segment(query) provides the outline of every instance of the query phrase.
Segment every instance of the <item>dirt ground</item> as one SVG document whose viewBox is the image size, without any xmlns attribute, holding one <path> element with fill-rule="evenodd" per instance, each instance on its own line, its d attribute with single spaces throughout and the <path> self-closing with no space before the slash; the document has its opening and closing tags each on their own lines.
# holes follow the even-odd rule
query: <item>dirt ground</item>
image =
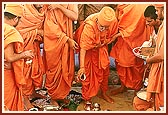
<svg viewBox="0 0 168 115">
<path fill-rule="evenodd" d="M 103 99 L 98 96 L 93 97 L 92 102 L 92 103 L 96 103 L 100 104 L 101 111 L 108 111 L 106 110 L 111 111 L 136 111 L 133 109 L 132 102 L 134 96 L 134 92 L 133 90 L 129 90 L 126 92 L 115 95 L 110 95 L 110 90 L 112 89 L 116 89 L 114 88 L 120 87 L 120 82 L 117 74 L 115 69 L 111 69 L 113 70 L 110 70 L 109 81 L 109 89 L 107 93 L 109 94 L 112 99 L 114 99 L 114 103 L 112 104 L 107 102 Z M 77 111 L 84 111 L 84 102 L 83 100 L 77 108 Z M 81 88 L 78 84 L 78 86 L 73 85 L 75 86 L 71 88 L 73 89 L 71 90 L 76 90 L 77 92 L 81 92 Z"/>
<path fill-rule="evenodd" d="M 100 104 L 101 111 L 108 111 L 106 110 L 111 111 L 134 111 L 132 104 L 132 101 L 134 96 L 134 92 L 131 90 L 129 90 L 126 92 L 115 95 L 111 96 L 113 95 L 109 96 L 114 99 L 114 103 L 112 104 L 107 102 L 103 99 L 98 96 L 93 97 L 92 102 L 92 103 L 96 103 Z M 83 100 L 77 108 L 77 111 L 84 111 L 84 102 Z M 114 89 L 114 87 L 116 88 L 120 86 L 113 86 Z M 79 90 L 80 87 L 79 86 L 77 90 Z M 73 89 L 75 89 L 74 87 Z M 109 92 L 108 93 L 109 95 Z"/>
</svg>

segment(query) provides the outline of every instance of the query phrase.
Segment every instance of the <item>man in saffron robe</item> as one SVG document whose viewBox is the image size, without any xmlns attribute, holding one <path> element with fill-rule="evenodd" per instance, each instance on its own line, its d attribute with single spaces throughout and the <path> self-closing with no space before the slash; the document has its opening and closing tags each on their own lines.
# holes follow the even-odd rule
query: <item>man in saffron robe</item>
<svg viewBox="0 0 168 115">
<path fill-rule="evenodd" d="M 147 64 L 152 64 L 151 67 L 148 79 L 147 93 L 146 100 L 145 102 L 139 101 L 141 100 L 136 97 L 134 98 L 133 103 L 134 108 L 139 111 L 142 110 L 154 110 L 158 111 L 162 109 L 159 108 L 164 108 L 164 86 L 165 88 L 164 81 L 164 23 L 163 21 L 159 28 L 157 35 L 156 41 L 156 45 L 154 55 L 146 59 Z M 159 21 L 164 19 L 164 5 L 162 4 L 156 4 L 155 6 L 157 13 Z M 151 101 L 155 102 L 153 104 L 153 106 L 145 106 L 148 104 L 153 102 Z"/>
<path fill-rule="evenodd" d="M 45 84 L 49 94 L 53 100 L 63 99 L 68 95 L 71 88 L 72 81 L 74 77 L 74 50 L 78 47 L 77 43 L 73 40 L 73 25 L 72 25 L 74 20 L 77 20 L 78 16 L 78 8 L 77 4 L 52 4 L 48 6 L 48 9 L 46 13 L 46 16 L 44 24 L 44 47 L 46 63 L 46 84 Z"/>
<path fill-rule="evenodd" d="M 85 73 L 86 79 L 80 82 L 82 82 L 82 96 L 85 101 L 91 101 L 92 97 L 97 95 L 100 88 L 102 98 L 106 100 L 108 102 L 112 103 L 115 101 L 112 99 L 106 94 L 108 89 L 108 85 L 109 67 L 108 42 L 109 44 L 112 40 L 112 36 L 116 34 L 117 32 L 118 22 L 115 16 L 115 11 L 111 8 L 106 6 L 104 7 L 103 7 L 99 13 L 96 13 L 89 16 L 85 19 L 85 24 L 83 30 L 81 34 L 80 43 L 80 69 L 79 69 L 77 78 L 80 79 L 81 75 Z"/>
<path fill-rule="evenodd" d="M 26 82 L 25 83 L 25 78 L 23 74 L 23 69 L 24 59 L 28 58 L 32 59 L 34 55 L 32 51 L 31 50 L 23 51 L 24 47 L 24 44 L 23 39 L 20 34 L 14 27 L 16 27 L 21 17 L 23 12 L 23 8 L 21 5 L 17 4 L 6 4 L 4 15 L 4 23 L 5 21 L 4 28 L 4 105 L 7 110 L 12 111 L 23 111 L 24 109 L 23 99 L 22 90 L 22 84 L 23 86 Z"/>
<path fill-rule="evenodd" d="M 35 55 L 30 64 L 24 63 L 24 75 L 26 79 L 26 86 L 25 84 L 23 88 L 24 100 L 26 109 L 29 109 L 33 107 L 30 103 L 29 98 L 33 98 L 35 94 L 35 89 L 39 89 L 42 87 L 43 79 L 43 74 L 45 73 L 44 68 L 42 57 L 40 54 L 40 43 L 44 42 L 43 41 L 43 29 L 44 15 L 46 7 L 41 4 L 24 4 L 25 11 L 24 9 L 23 15 L 20 21 L 20 22 L 16 28 L 20 33 L 22 36 L 24 40 L 24 50 L 31 50 L 33 51 Z"/>
<path fill-rule="evenodd" d="M 126 90 L 126 88 L 130 88 L 135 90 L 135 92 L 141 89 L 142 85 L 142 81 L 144 69 L 144 63 L 143 59 L 141 59 L 135 56 L 132 51 L 133 48 L 141 46 L 144 41 L 149 40 L 150 36 L 150 31 L 151 31 L 150 27 L 146 27 L 146 24 L 144 16 L 144 11 L 148 5 L 146 4 L 119 4 L 117 7 L 117 14 L 116 12 L 119 22 L 119 32 L 120 33 L 116 34 L 117 40 L 116 44 L 112 47 L 110 54 L 111 57 L 115 58 L 115 60 L 117 72 L 121 82 L 121 87 L 118 88 L 111 91 L 112 94 L 117 94 L 122 92 Z"/>
</svg>

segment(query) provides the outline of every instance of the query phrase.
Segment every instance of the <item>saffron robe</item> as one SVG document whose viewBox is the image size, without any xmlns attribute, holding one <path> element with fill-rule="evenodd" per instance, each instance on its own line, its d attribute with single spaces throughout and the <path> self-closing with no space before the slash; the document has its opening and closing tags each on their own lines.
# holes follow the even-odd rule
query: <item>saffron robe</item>
<svg viewBox="0 0 168 115">
<path fill-rule="evenodd" d="M 147 97 L 148 95 L 150 99 L 150 97 L 153 92 L 155 96 L 155 100 L 156 110 L 159 110 L 159 107 L 164 107 L 164 26 L 163 28 L 164 23 L 162 23 L 159 28 L 156 41 L 156 46 L 154 54 L 154 56 L 156 55 L 161 56 L 159 57 L 163 60 L 157 63 L 152 63 L 152 64 L 149 75 L 149 79 L 147 89 Z"/>
<path fill-rule="evenodd" d="M 26 82 L 23 74 L 24 60 L 25 59 L 21 59 L 14 62 L 12 62 L 12 68 L 10 69 L 4 69 L 4 87 L 3 85 L 4 91 L 4 104 L 8 110 L 13 111 L 24 111 L 23 97 L 22 94 L 22 84 L 23 86 Z M 14 44 L 14 52 L 16 53 L 20 53 L 22 52 L 24 47 L 23 44 L 23 40 L 21 36 L 17 30 L 13 27 L 5 23 L 4 26 L 4 50 L 10 43 Z"/>
<path fill-rule="evenodd" d="M 108 39 L 112 38 L 112 36 L 116 34 L 118 30 L 117 28 L 118 26 L 118 22 L 115 18 L 109 27 L 108 30 L 106 30 L 102 32 L 100 32 L 97 25 L 97 21 L 98 13 L 95 13 L 86 18 L 85 22 L 86 21 L 91 21 L 95 24 L 89 25 L 92 23 L 86 23 L 84 27 L 83 31 L 81 35 L 80 44 L 81 49 L 87 50 L 86 51 L 84 65 L 85 68 L 86 80 L 82 81 L 82 96 L 85 100 L 89 100 L 90 99 L 97 94 L 100 88 L 101 88 L 102 91 L 106 92 L 108 88 L 108 84 L 109 68 L 109 61 L 108 46 L 106 45 L 100 46 L 102 47 L 96 47 L 102 44 Z"/>
<path fill-rule="evenodd" d="M 119 5 L 117 6 L 119 11 L 118 16 L 119 24 L 119 32 L 120 32 L 122 36 L 120 37 L 118 37 L 116 44 L 113 46 L 111 51 L 110 54 L 111 57 L 115 58 L 117 72 L 121 81 L 124 85 L 125 86 L 132 89 L 138 90 L 140 89 L 142 85 L 142 81 L 144 69 L 144 61 L 141 59 L 135 56 L 132 51 L 134 47 L 140 47 L 143 43 L 144 41 L 149 40 L 151 31 L 151 28 L 146 26 L 145 18 L 144 16 L 144 12 L 145 8 L 149 5 L 145 4 L 122 4 L 124 5 Z"/>
<path fill-rule="evenodd" d="M 144 101 L 136 97 L 134 97 L 133 104 L 135 110 L 139 111 L 143 110 L 143 111 L 153 107 L 155 105 L 157 112 L 159 109 L 159 107 L 164 107 L 164 61 L 159 61 L 161 62 L 152 63 L 152 64 L 149 75 L 148 79 L 147 93 L 147 97 L 148 99 L 153 98 L 153 102 L 149 101 L 151 102 Z M 161 59 L 164 59 L 164 33 L 163 22 L 162 24 L 159 28 L 156 40 L 156 48 L 154 54 L 155 55 L 159 55 Z M 154 100 L 155 98 L 155 102 Z M 154 101 L 155 103 L 153 103 Z M 153 94 L 155 95 L 152 95 Z"/>
<path fill-rule="evenodd" d="M 43 61 L 42 57 L 40 54 L 40 43 L 44 42 L 42 36 L 38 35 L 37 33 L 38 29 L 43 29 L 45 7 L 41 9 L 41 12 L 38 12 L 36 8 L 32 5 L 34 4 L 25 4 L 24 6 L 25 10 L 24 10 L 22 18 L 21 17 L 20 22 L 16 28 L 20 33 L 22 36 L 24 40 L 24 50 L 32 50 L 35 56 L 34 57 L 32 60 L 32 64 L 26 64 L 26 61 L 24 64 L 24 73 L 26 80 L 27 84 L 23 86 L 24 90 L 23 91 L 24 95 L 31 95 L 35 88 L 36 87 L 41 88 L 43 80 L 43 74 L 45 73 Z"/>
<path fill-rule="evenodd" d="M 44 46 L 46 62 L 46 87 L 48 90 L 48 92 L 52 99 L 64 99 L 69 93 L 74 75 L 74 53 L 73 49 L 69 47 L 69 43 L 66 41 L 69 39 L 73 39 L 73 29 L 72 20 L 65 15 L 60 9 L 55 9 L 53 10 L 47 10 L 44 25 Z M 77 7 L 77 4 L 62 4 L 62 6 L 70 10 L 75 11 L 73 8 Z"/>
</svg>

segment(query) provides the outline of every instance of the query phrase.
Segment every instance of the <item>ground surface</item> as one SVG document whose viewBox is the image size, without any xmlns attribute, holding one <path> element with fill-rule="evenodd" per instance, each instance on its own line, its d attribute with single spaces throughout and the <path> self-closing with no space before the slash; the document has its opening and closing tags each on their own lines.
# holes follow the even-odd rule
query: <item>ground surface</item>
<svg viewBox="0 0 168 115">
<path fill-rule="evenodd" d="M 112 111 L 134 111 L 132 104 L 132 100 L 134 95 L 134 92 L 131 90 L 129 90 L 126 92 L 115 95 L 111 96 L 113 95 L 109 96 L 114 99 L 114 103 L 112 104 L 107 102 L 103 99 L 98 96 L 93 97 L 92 102 L 93 103 L 99 103 L 100 105 L 101 110 L 103 111 L 107 110 Z M 77 108 L 77 111 L 84 111 L 84 102 L 83 100 Z M 71 89 L 75 90 L 76 89 L 76 92 L 77 90 L 80 91 L 80 87 L 76 88 L 75 89 L 75 87 Z M 120 86 L 118 85 L 114 85 L 116 86 L 111 86 L 112 88 L 116 88 Z M 109 94 L 110 94 L 109 90 L 108 93 Z"/>
<path fill-rule="evenodd" d="M 133 109 L 132 102 L 134 96 L 134 92 L 133 90 L 129 90 L 126 92 L 115 95 L 110 95 L 110 90 L 114 89 L 118 87 L 120 87 L 120 83 L 117 73 L 115 69 L 111 69 L 110 71 L 109 80 L 109 88 L 108 93 L 110 96 L 110 97 L 114 99 L 114 103 L 112 104 L 107 102 L 98 96 L 93 97 L 92 102 L 95 103 L 99 103 L 100 105 L 100 107 L 102 111 L 106 110 L 115 111 L 136 111 Z M 79 106 L 78 105 L 77 111 L 84 111 L 84 101 L 82 101 Z M 72 87 L 72 89 L 77 91 L 81 93 L 81 86 L 80 85 L 76 85 L 76 86 L 74 85 L 76 87 Z M 78 86 L 79 86 L 80 86 L 79 88 Z"/>
</svg>

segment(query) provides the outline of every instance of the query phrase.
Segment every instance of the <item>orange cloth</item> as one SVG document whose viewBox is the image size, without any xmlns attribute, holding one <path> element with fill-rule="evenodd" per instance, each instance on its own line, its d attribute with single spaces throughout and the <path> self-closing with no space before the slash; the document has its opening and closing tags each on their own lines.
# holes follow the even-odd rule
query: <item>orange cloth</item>
<svg viewBox="0 0 168 115">
<path fill-rule="evenodd" d="M 42 85 L 44 71 L 44 67 L 42 57 L 40 54 L 40 43 L 43 42 L 43 38 L 39 35 L 37 33 L 38 29 L 43 29 L 44 13 L 45 9 L 41 9 L 43 10 L 40 12 L 38 12 L 36 8 L 32 5 L 34 4 L 25 4 L 24 6 L 25 8 L 22 18 L 21 17 L 20 22 L 16 28 L 20 33 L 22 36 L 24 40 L 24 50 L 31 50 L 34 52 L 35 56 L 32 60 L 32 64 L 28 64 L 24 63 L 24 73 L 26 80 L 27 84 L 23 87 L 24 89 L 23 91 L 24 95 L 31 95 L 34 90 L 35 87 L 41 87 Z"/>
<path fill-rule="evenodd" d="M 150 69 L 148 85 L 147 89 L 147 93 L 148 95 L 146 96 L 150 96 L 152 94 L 150 93 L 155 93 L 156 103 L 156 107 L 157 111 L 160 106 L 162 106 L 163 108 L 164 104 L 164 61 L 163 61 L 156 63 L 152 63 L 151 69 Z M 164 31 L 163 22 L 162 24 L 159 28 L 156 41 L 156 46 L 154 54 L 154 56 L 157 55 L 159 55 L 161 59 L 164 59 Z"/>
<path fill-rule="evenodd" d="M 144 62 L 142 59 L 138 58 L 133 54 L 132 49 L 136 47 L 141 46 L 144 41 L 149 40 L 151 31 L 151 28 L 148 28 L 146 25 L 145 19 L 143 15 L 144 15 L 144 12 L 145 8 L 149 5 L 145 4 L 125 4 L 123 5 L 118 5 L 119 15 L 118 17 L 119 21 L 119 32 L 121 33 L 122 37 L 118 37 L 118 39 L 116 43 L 112 49 L 110 53 L 110 56 L 114 58 L 115 58 L 117 71 L 121 81 L 125 86 L 133 89 L 138 90 L 140 89 L 142 84 L 142 80 L 144 68 Z"/>
<path fill-rule="evenodd" d="M 60 9 L 55 9 L 53 10 L 47 10 L 46 16 L 44 24 L 44 46 L 46 57 L 46 87 L 48 90 L 49 95 L 54 99 L 64 99 L 69 93 L 74 75 L 74 53 L 73 49 L 69 47 L 69 43 L 67 41 L 68 38 L 71 39 L 73 38 L 73 29 L 72 20 L 67 17 Z M 77 7 L 77 4 L 63 4 L 61 5 L 70 10 L 75 11 L 73 8 Z"/>
<path fill-rule="evenodd" d="M 18 4 L 6 4 L 5 8 L 5 12 L 8 12 L 15 15 L 16 16 L 17 16 L 21 17 L 23 13 L 23 9 L 24 10 L 22 5 Z"/>
<path fill-rule="evenodd" d="M 107 91 L 108 85 L 109 67 L 109 57 L 107 47 L 108 49 L 107 45 L 105 45 L 101 47 L 96 47 L 102 44 L 106 39 L 110 39 L 110 36 L 112 36 L 117 33 L 118 28 L 117 30 L 118 24 L 117 19 L 114 19 L 109 28 L 110 29 L 100 32 L 97 25 L 97 21 L 98 13 L 97 13 L 89 16 L 85 21 L 91 21 L 95 23 L 94 25 L 89 25 L 92 23 L 86 23 L 84 27 L 83 31 L 81 35 L 80 44 L 81 49 L 82 49 L 86 50 L 84 66 L 85 66 L 86 81 L 82 81 L 82 95 L 85 100 L 87 100 L 96 95 L 101 87 L 102 91 Z"/>
<path fill-rule="evenodd" d="M 12 62 L 12 69 L 5 69 L 4 72 L 4 103 L 8 110 L 9 109 L 11 111 L 23 111 L 24 109 L 22 94 L 22 85 L 26 83 L 23 74 L 23 68 L 24 60 L 22 59 L 19 60 L 14 62 Z M 4 50 L 9 44 L 13 43 L 14 45 L 15 54 L 16 53 L 21 53 L 23 50 L 23 40 L 21 36 L 17 30 L 13 27 L 7 24 L 4 24 Z"/>
</svg>

